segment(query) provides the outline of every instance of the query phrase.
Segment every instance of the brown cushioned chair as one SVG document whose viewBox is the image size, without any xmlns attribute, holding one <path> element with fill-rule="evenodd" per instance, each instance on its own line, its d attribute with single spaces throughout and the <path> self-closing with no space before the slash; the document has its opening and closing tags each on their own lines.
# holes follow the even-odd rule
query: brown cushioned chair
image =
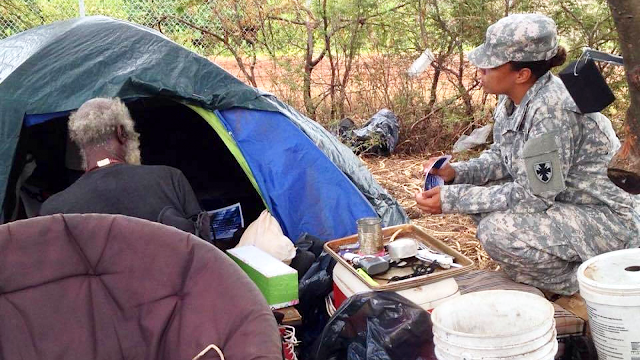
<svg viewBox="0 0 640 360">
<path fill-rule="evenodd" d="M 191 359 L 211 344 L 218 346 L 227 360 L 282 359 L 281 341 L 274 317 L 258 289 L 233 261 L 213 246 L 187 233 L 161 224 L 123 216 L 89 214 L 85 215 L 54 215 L 0 225 L 0 359 Z M 215 351 L 210 351 L 200 359 L 219 359 Z"/>
</svg>

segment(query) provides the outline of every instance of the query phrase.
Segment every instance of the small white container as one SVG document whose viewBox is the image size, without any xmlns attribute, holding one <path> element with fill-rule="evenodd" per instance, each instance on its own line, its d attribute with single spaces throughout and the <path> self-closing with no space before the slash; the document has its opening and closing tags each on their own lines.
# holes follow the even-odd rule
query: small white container
<svg viewBox="0 0 640 360">
<path fill-rule="evenodd" d="M 407 74 L 411 77 L 416 77 L 426 70 L 426 69 L 435 59 L 434 55 L 429 49 L 425 49 L 423 53 L 415 60 L 407 71 Z"/>
<path fill-rule="evenodd" d="M 416 240 L 408 238 L 402 238 L 388 243 L 387 246 L 388 253 L 391 258 L 396 261 L 407 258 L 415 256 L 418 252 L 418 248 Z"/>
</svg>

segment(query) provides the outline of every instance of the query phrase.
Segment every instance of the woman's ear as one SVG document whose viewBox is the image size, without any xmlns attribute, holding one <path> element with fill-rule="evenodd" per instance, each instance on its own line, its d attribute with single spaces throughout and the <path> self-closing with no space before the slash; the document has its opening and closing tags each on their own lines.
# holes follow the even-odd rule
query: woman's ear
<svg viewBox="0 0 640 360">
<path fill-rule="evenodd" d="M 531 78 L 532 80 L 532 71 L 528 68 L 523 68 L 519 70 L 518 69 L 518 74 L 516 78 L 516 83 L 518 84 L 522 84 L 527 83 Z"/>
</svg>

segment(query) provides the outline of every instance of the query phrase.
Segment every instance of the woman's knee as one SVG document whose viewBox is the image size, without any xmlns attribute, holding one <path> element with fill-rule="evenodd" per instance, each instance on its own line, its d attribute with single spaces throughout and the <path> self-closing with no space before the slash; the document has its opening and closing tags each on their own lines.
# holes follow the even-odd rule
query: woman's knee
<svg viewBox="0 0 640 360">
<path fill-rule="evenodd" d="M 505 224 L 504 218 L 498 214 L 492 214 L 484 217 L 479 223 L 477 229 L 476 236 L 482 244 L 485 250 L 491 255 L 492 252 L 497 251 L 501 252 L 506 250 L 513 243 L 512 232 Z"/>
</svg>

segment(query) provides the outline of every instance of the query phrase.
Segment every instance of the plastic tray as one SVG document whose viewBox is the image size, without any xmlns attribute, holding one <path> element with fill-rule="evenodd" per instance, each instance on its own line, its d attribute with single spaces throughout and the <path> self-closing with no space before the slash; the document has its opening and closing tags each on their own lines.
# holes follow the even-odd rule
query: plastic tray
<svg viewBox="0 0 640 360">
<path fill-rule="evenodd" d="M 400 276 L 408 274 L 413 271 L 409 268 L 392 268 L 384 274 L 371 277 L 379 284 L 374 286 L 366 281 L 362 277 L 351 264 L 339 255 L 340 247 L 346 245 L 357 243 L 357 235 L 353 235 L 335 240 L 327 241 L 324 245 L 324 249 L 334 258 L 362 280 L 370 288 L 374 290 L 400 290 L 414 287 L 438 281 L 442 279 L 456 276 L 468 272 L 474 268 L 474 262 L 462 254 L 458 252 L 441 241 L 432 237 L 419 227 L 411 224 L 406 224 L 383 228 L 383 239 L 385 246 L 393 234 L 402 229 L 396 236 L 396 239 L 403 238 L 412 238 L 434 250 L 453 256 L 456 263 L 461 265 L 461 267 L 452 267 L 448 269 L 437 268 L 433 273 L 414 277 L 413 278 L 389 282 L 386 279 L 396 276 Z"/>
</svg>

